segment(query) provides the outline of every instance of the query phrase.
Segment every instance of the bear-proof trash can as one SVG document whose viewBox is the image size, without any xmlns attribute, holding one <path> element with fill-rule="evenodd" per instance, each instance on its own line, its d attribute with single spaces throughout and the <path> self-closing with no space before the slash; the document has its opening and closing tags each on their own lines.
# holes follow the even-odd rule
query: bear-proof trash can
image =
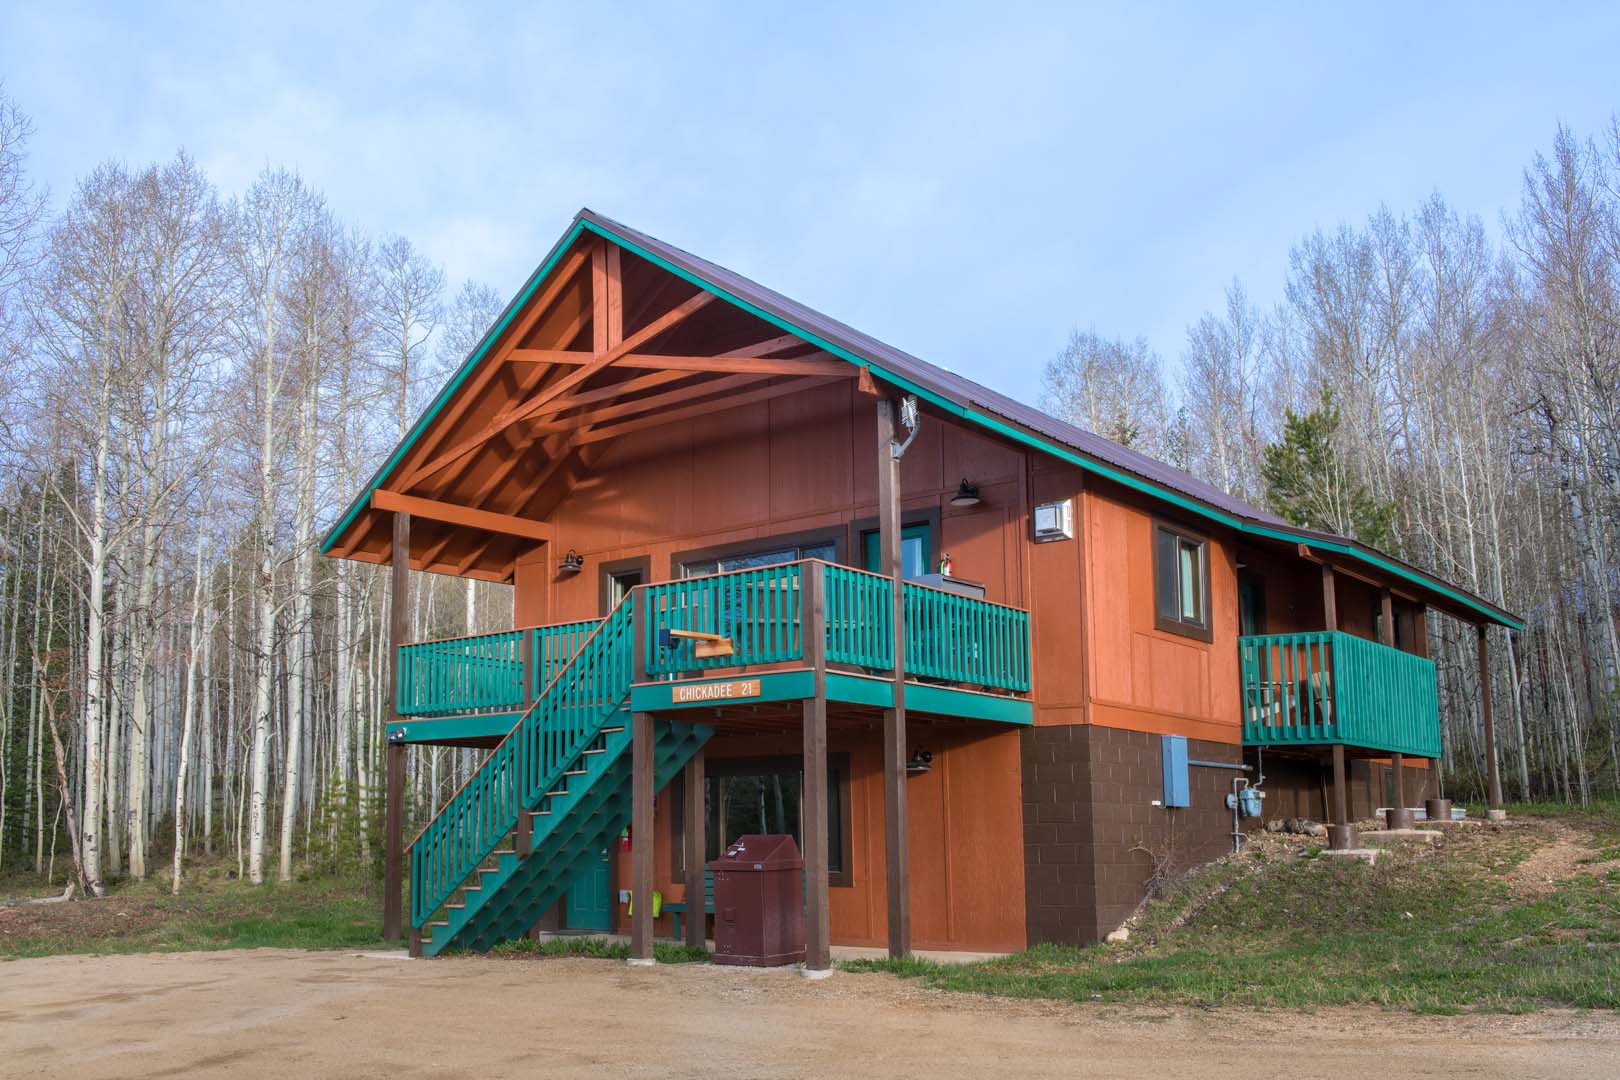
<svg viewBox="0 0 1620 1080">
<path fill-rule="evenodd" d="M 720 857 L 707 864 L 713 875 L 715 931 L 715 964 L 770 966 L 802 962 L 805 956 L 803 858 L 792 835 L 747 834 L 738 838 Z"/>
</svg>

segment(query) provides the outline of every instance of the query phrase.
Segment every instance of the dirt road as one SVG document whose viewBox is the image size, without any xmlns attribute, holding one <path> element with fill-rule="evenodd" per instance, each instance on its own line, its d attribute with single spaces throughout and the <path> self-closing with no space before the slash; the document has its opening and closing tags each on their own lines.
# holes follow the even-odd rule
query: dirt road
<svg viewBox="0 0 1620 1080">
<path fill-rule="evenodd" d="M 889 976 L 840 974 L 819 983 L 791 973 L 694 966 L 632 969 L 611 961 L 465 958 L 414 962 L 393 956 L 262 951 L 54 958 L 0 963 L 0 1073 L 7 1077 L 254 1077 L 543 1076 L 702 1077 L 1180 1076 L 1253 1078 L 1380 1075 L 1465 1077 L 1620 1076 L 1620 1018 L 1604 1014 L 1547 1013 L 1526 1017 L 1433 1018 L 1363 1009 L 1297 1013 L 1066 1005 L 996 1000 L 923 990 Z"/>
</svg>

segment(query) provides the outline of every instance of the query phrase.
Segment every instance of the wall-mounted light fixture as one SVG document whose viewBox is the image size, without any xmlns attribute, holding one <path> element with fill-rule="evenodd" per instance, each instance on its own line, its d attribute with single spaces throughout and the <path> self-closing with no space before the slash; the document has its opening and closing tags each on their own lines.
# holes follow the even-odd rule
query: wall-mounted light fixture
<svg viewBox="0 0 1620 1080">
<path fill-rule="evenodd" d="M 570 548 L 567 552 L 559 565 L 559 574 L 571 575 L 579 573 L 584 568 L 584 559 L 575 550 Z"/>
<path fill-rule="evenodd" d="M 977 486 L 971 483 L 964 477 L 960 482 L 957 491 L 950 499 L 950 505 L 957 507 L 970 507 L 979 505 L 982 501 Z"/>
<path fill-rule="evenodd" d="M 933 758 L 932 751 L 925 749 L 919 749 L 912 753 L 906 765 L 906 770 L 908 774 L 929 772 Z"/>
</svg>

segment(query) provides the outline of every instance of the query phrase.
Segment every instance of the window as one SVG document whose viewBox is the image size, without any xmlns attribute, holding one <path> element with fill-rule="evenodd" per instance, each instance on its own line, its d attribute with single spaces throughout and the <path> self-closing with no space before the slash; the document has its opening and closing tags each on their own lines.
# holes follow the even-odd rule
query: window
<svg viewBox="0 0 1620 1080">
<path fill-rule="evenodd" d="M 935 570 L 930 558 L 931 527 L 927 522 L 903 526 L 901 533 L 901 576 L 903 580 L 915 580 Z M 882 561 L 880 549 L 881 533 L 877 529 L 862 533 L 865 568 L 872 573 L 882 573 Z"/>
<path fill-rule="evenodd" d="M 742 835 L 757 833 L 791 833 L 802 848 L 803 838 L 800 817 L 803 775 L 801 758 L 794 756 L 757 758 L 709 759 L 705 769 L 705 861 L 717 858 L 725 847 Z M 829 883 L 836 885 L 849 885 L 848 754 L 828 754 L 828 778 Z M 684 877 L 684 774 L 677 774 L 671 785 L 672 854 L 671 871 L 676 881 Z"/>
<path fill-rule="evenodd" d="M 818 559 L 830 562 L 836 561 L 836 545 L 832 540 L 783 547 L 762 551 L 739 553 L 717 558 L 699 559 L 681 564 L 681 577 L 686 578 L 783 564 L 803 559 Z"/>
<path fill-rule="evenodd" d="M 1162 523 L 1155 523 L 1153 561 L 1155 624 L 1159 629 L 1209 641 L 1211 637 L 1208 610 L 1210 577 L 1207 540 Z"/>
</svg>

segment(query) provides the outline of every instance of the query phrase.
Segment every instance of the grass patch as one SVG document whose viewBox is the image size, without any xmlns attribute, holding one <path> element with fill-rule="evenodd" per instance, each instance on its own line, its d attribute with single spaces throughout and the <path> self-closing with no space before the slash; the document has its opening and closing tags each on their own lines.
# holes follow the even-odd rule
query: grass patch
<svg viewBox="0 0 1620 1080">
<path fill-rule="evenodd" d="M 363 882 L 327 879 L 255 886 L 227 876 L 223 866 L 189 868 L 180 897 L 170 895 L 167 875 L 155 875 L 146 881 L 117 882 L 103 898 L 49 904 L 0 907 L 0 958 L 9 959 L 64 954 L 100 954 L 268 947 L 314 949 L 398 947 L 381 937 L 380 901 Z"/>
<path fill-rule="evenodd" d="M 1376 864 L 1254 852 L 1198 871 L 1145 911 L 1129 945 L 1074 947 L 1043 945 L 1010 957 L 969 965 L 942 965 L 914 959 L 857 961 L 840 965 L 847 971 L 887 971 L 943 989 L 1018 997 L 1115 1002 L 1293 1007 L 1372 1003 L 1423 1012 L 1523 1011 L 1549 1005 L 1615 1009 L 1620 1000 L 1620 870 L 1578 874 L 1539 897 L 1517 899 L 1501 879 L 1548 837 L 1535 820 L 1504 829 L 1452 833 L 1432 849 L 1393 850 Z M 1562 822 L 1587 834 L 1597 848 L 1620 834 L 1620 804 L 1560 815 Z"/>
<path fill-rule="evenodd" d="M 497 955 L 536 955 L 546 957 L 580 957 L 624 961 L 630 958 L 630 946 L 626 943 L 599 937 L 575 936 L 543 939 L 539 941 L 525 938 L 500 944 L 490 951 Z M 711 957 L 707 949 L 669 942 L 654 942 L 654 956 L 658 963 L 678 964 L 710 961 Z"/>
</svg>

